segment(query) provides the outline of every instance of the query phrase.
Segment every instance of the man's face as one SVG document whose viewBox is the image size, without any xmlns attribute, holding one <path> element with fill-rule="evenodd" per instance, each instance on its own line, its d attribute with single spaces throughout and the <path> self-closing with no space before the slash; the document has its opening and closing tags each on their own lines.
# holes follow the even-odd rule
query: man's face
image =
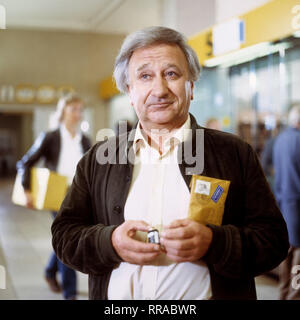
<svg viewBox="0 0 300 320">
<path fill-rule="evenodd" d="M 157 44 L 145 48 L 137 49 L 133 54 L 129 63 L 129 93 L 131 104 L 134 108 L 141 123 L 149 129 L 156 128 L 173 128 L 181 126 L 187 118 L 190 101 L 193 97 L 193 84 L 189 79 L 188 65 L 184 54 L 178 46 L 165 44 Z"/>
</svg>

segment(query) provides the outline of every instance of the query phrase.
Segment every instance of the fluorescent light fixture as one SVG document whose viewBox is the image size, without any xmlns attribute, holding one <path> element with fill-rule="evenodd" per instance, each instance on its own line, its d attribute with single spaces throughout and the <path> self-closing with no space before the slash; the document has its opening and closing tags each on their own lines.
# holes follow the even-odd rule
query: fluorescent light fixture
<svg viewBox="0 0 300 320">
<path fill-rule="evenodd" d="M 84 132 L 88 132 L 90 127 L 88 122 L 87 121 L 83 121 L 81 124 L 81 130 Z"/>
<path fill-rule="evenodd" d="M 293 36 L 296 38 L 300 38 L 300 30 L 299 30 L 295 32 L 294 31 Z"/>
<path fill-rule="evenodd" d="M 204 64 L 205 67 L 216 67 L 214 66 L 229 67 L 235 65 L 241 64 L 267 55 L 278 52 L 282 50 L 290 48 L 292 44 L 285 42 L 274 44 L 268 42 L 264 42 L 245 48 L 217 57 L 215 57 L 205 61 Z"/>
</svg>

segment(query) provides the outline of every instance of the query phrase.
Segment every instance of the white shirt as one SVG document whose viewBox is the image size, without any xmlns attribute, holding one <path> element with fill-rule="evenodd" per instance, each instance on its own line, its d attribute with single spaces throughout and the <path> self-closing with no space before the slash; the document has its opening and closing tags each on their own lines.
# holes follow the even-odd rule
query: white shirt
<svg viewBox="0 0 300 320">
<path fill-rule="evenodd" d="M 165 225 L 176 219 L 183 219 L 187 217 L 190 197 L 189 190 L 180 172 L 177 160 L 177 154 L 178 144 L 185 139 L 187 130 L 190 126 L 190 117 L 184 124 L 173 136 L 174 144 L 170 149 L 170 140 L 165 142 L 164 154 L 160 154 L 146 142 L 138 124 L 134 141 L 134 149 L 136 156 L 131 184 L 124 210 L 124 220 L 143 220 L 160 230 Z M 163 299 L 167 300 L 172 299 L 178 300 L 189 299 L 201 300 L 211 298 L 210 274 L 207 266 L 203 261 L 178 263 L 170 260 L 164 253 L 154 261 L 153 265 L 141 266 L 124 262 L 112 272 L 108 288 L 108 299 L 112 300 L 131 299 L 150 299 L 154 300 Z M 141 232 L 136 236 L 140 239 L 145 238 L 145 233 Z"/>
<path fill-rule="evenodd" d="M 71 184 L 76 171 L 77 164 L 83 155 L 82 145 L 81 142 L 82 136 L 81 132 L 77 132 L 73 138 L 71 134 L 67 129 L 64 124 L 61 124 L 60 129 L 61 144 L 57 169 L 57 173 L 68 177 L 68 184 Z"/>
</svg>

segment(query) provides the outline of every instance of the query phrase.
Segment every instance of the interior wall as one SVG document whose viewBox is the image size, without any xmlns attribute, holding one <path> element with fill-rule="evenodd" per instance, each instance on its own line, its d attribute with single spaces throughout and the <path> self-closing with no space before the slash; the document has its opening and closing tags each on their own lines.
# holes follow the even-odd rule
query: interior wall
<svg viewBox="0 0 300 320">
<path fill-rule="evenodd" d="M 30 84 L 37 86 L 44 84 L 50 84 L 54 86 L 67 85 L 73 86 L 77 92 L 81 95 L 86 103 L 86 107 L 93 109 L 94 117 L 93 130 L 90 137 L 95 141 L 96 132 L 100 129 L 107 126 L 107 107 L 105 102 L 100 99 L 99 94 L 99 84 L 101 80 L 111 75 L 113 69 L 114 61 L 123 40 L 125 36 L 119 35 L 89 33 L 62 32 L 54 31 L 7 29 L 0 32 L 0 68 L 1 72 L 0 85 L 7 85 Z M 36 105 L 0 105 L 0 110 L 5 111 L 12 109 L 20 109 L 32 112 Z"/>
<path fill-rule="evenodd" d="M 272 0 L 246 0 L 242 1 L 238 0 L 209 0 L 211 1 L 203 0 L 163 0 L 163 6 L 162 21 L 165 26 L 177 29 L 188 37 L 192 36 L 218 23 L 223 22 L 226 20 L 252 10 Z"/>
<path fill-rule="evenodd" d="M 215 0 L 209 0 L 211 1 L 203 0 L 177 0 L 177 22 L 178 30 L 183 33 L 188 37 L 198 33 L 205 29 L 210 27 L 215 24 L 216 18 L 216 7 Z"/>
<path fill-rule="evenodd" d="M 255 9 L 258 7 L 263 5 L 268 2 L 273 1 L 271 0 L 243 0 L 245 1 L 237 0 L 215 0 L 216 4 L 216 23 L 224 22 L 226 20 L 232 18 L 250 11 Z"/>
</svg>

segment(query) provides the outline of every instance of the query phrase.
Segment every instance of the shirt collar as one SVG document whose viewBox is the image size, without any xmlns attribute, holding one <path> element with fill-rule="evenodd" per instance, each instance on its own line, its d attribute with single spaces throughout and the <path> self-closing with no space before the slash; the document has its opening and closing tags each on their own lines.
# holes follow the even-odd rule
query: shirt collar
<svg viewBox="0 0 300 320">
<path fill-rule="evenodd" d="M 71 139 L 74 141 L 81 141 L 82 137 L 82 134 L 80 130 L 77 130 L 76 134 L 73 138 L 71 134 L 67 129 L 64 123 L 61 123 L 60 128 L 61 135 L 66 138 Z"/>
<path fill-rule="evenodd" d="M 186 129 L 191 129 L 191 122 L 190 115 L 188 115 L 188 117 L 186 121 L 181 127 L 177 129 L 173 135 L 169 139 L 165 141 L 164 145 L 169 147 L 166 149 L 170 149 L 172 142 L 173 142 L 174 147 L 178 145 L 186 140 L 188 136 L 188 130 Z M 133 149 L 135 154 L 139 151 L 141 147 L 145 147 L 147 144 L 150 148 L 151 147 L 146 139 L 148 138 L 143 133 L 140 124 L 140 122 L 138 122 L 137 126 L 133 143 Z"/>
</svg>

